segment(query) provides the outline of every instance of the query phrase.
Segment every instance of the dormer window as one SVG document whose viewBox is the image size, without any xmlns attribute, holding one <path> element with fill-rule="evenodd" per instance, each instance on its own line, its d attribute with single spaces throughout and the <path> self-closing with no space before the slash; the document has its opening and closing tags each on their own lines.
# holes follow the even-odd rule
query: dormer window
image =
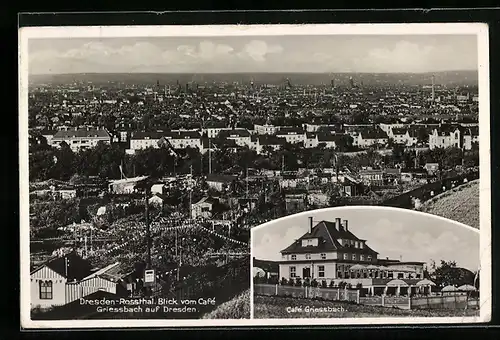
<svg viewBox="0 0 500 340">
<path fill-rule="evenodd" d="M 318 238 L 310 238 L 306 239 L 303 239 L 302 241 L 302 245 L 303 247 L 314 246 L 318 246 Z"/>
<path fill-rule="evenodd" d="M 291 260 L 296 260 L 296 258 L 297 260 L 296 255 L 291 255 Z"/>
</svg>

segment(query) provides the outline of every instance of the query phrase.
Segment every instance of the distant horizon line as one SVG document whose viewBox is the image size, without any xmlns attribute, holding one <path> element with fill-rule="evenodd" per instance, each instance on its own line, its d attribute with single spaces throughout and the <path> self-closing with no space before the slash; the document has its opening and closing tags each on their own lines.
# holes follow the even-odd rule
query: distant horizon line
<svg viewBox="0 0 500 340">
<path fill-rule="evenodd" d="M 412 72 L 371 72 L 349 71 L 314 72 L 288 71 L 272 72 L 274 71 L 249 71 L 227 72 L 86 72 L 64 73 L 45 73 L 27 74 L 30 76 L 53 76 L 76 75 L 96 75 L 139 74 L 160 74 L 164 75 L 173 74 L 198 74 L 202 75 L 221 74 L 281 74 L 285 73 L 294 74 L 429 74 L 433 73 L 434 74 L 456 72 L 478 72 L 478 69 L 467 69 L 455 70 L 432 71 Z"/>
</svg>

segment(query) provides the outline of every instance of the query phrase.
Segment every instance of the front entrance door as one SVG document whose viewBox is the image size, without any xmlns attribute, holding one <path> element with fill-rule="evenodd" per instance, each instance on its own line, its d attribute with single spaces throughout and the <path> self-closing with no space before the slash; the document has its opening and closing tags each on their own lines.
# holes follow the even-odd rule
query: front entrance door
<svg viewBox="0 0 500 340">
<path fill-rule="evenodd" d="M 310 268 L 303 268 L 303 278 L 309 278 L 311 277 L 311 273 L 309 272 L 311 272 Z"/>
</svg>

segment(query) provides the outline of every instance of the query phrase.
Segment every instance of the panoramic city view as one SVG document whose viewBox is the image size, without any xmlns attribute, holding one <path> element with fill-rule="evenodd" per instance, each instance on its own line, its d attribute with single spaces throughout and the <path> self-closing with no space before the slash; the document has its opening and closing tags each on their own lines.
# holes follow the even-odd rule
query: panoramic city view
<svg viewBox="0 0 500 340">
<path fill-rule="evenodd" d="M 381 36 L 302 36 L 33 39 L 29 41 L 29 91 L 28 98 L 29 150 L 31 319 L 101 319 L 105 318 L 226 319 L 250 318 L 250 230 L 257 225 L 292 214 L 328 207 L 363 205 L 376 205 L 419 210 L 479 228 L 479 155 L 477 35 Z M 126 307 L 131 298 L 188 302 L 159 310 Z M 85 302 L 103 299 L 123 301 L 103 311 Z"/>
</svg>

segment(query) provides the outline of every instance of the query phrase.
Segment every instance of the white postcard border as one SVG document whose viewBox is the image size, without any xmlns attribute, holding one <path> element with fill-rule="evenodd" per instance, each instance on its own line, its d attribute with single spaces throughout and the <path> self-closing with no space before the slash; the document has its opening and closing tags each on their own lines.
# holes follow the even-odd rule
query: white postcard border
<svg viewBox="0 0 500 340">
<path fill-rule="evenodd" d="M 413 24 L 341 24 L 275 25 L 216 25 L 194 26 L 110 26 L 68 27 L 25 27 L 19 29 L 19 110 L 20 223 L 21 305 L 21 327 L 26 328 L 94 328 L 123 327 L 194 327 L 227 326 L 343 325 L 440 324 L 480 322 L 488 322 L 491 318 L 491 226 L 490 129 L 488 25 L 483 23 L 435 23 L 429 24 L 415 23 Z M 411 318 L 305 319 L 258 319 L 222 320 L 218 319 L 168 320 L 55 320 L 33 321 L 30 317 L 29 256 L 29 208 L 28 125 L 28 39 L 59 38 L 163 37 L 265 36 L 280 35 L 425 35 L 423 34 L 442 35 L 472 34 L 478 37 L 479 116 L 480 130 L 489 132 L 480 134 L 480 223 L 481 267 L 480 278 L 481 304 L 480 317 L 435 318 L 423 317 Z M 253 317 L 253 289 L 251 284 L 251 312 Z"/>
</svg>

